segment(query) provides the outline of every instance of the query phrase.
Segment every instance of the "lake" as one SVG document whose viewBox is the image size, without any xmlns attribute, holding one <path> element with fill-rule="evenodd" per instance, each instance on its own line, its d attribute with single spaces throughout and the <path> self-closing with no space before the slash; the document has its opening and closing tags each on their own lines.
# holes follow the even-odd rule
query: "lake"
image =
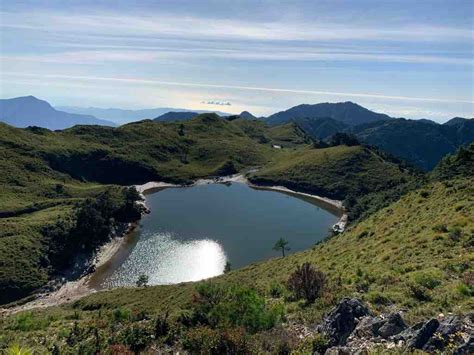
<svg viewBox="0 0 474 355">
<path fill-rule="evenodd" d="M 315 199 L 268 190 L 255 189 L 241 183 L 226 184 L 207 184 L 181 188 L 169 188 L 148 194 L 145 201 L 152 212 L 143 217 L 138 227 L 128 238 L 124 246 L 111 260 L 99 268 L 93 276 L 90 285 L 95 288 L 104 288 L 134 285 L 140 274 L 148 275 L 150 285 L 177 283 L 187 281 L 194 281 L 222 274 L 227 260 L 231 263 L 232 269 L 239 268 L 254 262 L 282 255 L 271 248 L 279 238 L 287 239 L 292 252 L 304 250 L 326 237 L 331 226 L 339 220 L 339 212 Z"/>
</svg>

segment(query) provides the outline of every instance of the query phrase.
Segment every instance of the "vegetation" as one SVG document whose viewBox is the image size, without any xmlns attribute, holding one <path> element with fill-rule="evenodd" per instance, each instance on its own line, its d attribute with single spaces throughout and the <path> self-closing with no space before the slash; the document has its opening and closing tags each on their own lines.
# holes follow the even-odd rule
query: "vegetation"
<svg viewBox="0 0 474 355">
<path fill-rule="evenodd" d="M 308 303 L 312 303 L 319 297 L 320 297 L 324 288 L 326 277 L 324 273 L 315 269 L 311 264 L 307 262 L 298 267 L 290 276 L 287 283 L 289 291 L 292 291 L 296 299 L 304 298 Z"/>
<path fill-rule="evenodd" d="M 285 257 L 285 251 L 289 251 L 290 249 L 288 246 L 289 242 L 286 240 L 282 238 L 280 238 L 275 244 L 272 250 L 281 251 L 282 255 L 282 257 Z"/>
<path fill-rule="evenodd" d="M 420 189 L 408 193 L 399 200 L 346 230 L 309 250 L 261 262 L 227 273 L 208 282 L 189 283 L 136 289 L 128 288 L 96 293 L 67 306 L 6 317 L 0 322 L 0 347 L 8 347 L 14 342 L 36 349 L 49 349 L 55 344 L 60 349 L 78 349 L 94 342 L 94 328 L 99 329 L 101 350 L 112 344 L 131 349 L 132 344 L 149 344 L 158 319 L 163 319 L 168 312 L 166 336 L 155 337 L 155 344 L 172 344 L 175 348 L 198 349 L 224 349 L 228 347 L 245 345 L 245 349 L 271 349 L 276 352 L 276 347 L 324 346 L 324 339 L 316 339 L 308 346 L 293 338 L 284 325 L 291 321 L 309 325 L 319 321 L 324 313 L 344 296 L 361 297 L 375 312 L 401 308 L 406 309 L 406 319 L 411 322 L 446 312 L 467 313 L 473 309 L 472 292 L 474 218 L 470 212 L 474 207 L 472 178 L 460 177 L 454 179 L 430 182 Z M 288 296 L 294 292 L 281 287 L 303 263 L 309 263 L 325 274 L 325 286 L 313 303 L 308 305 Z M 70 334 L 77 334 L 72 347 L 66 344 Z M 285 324 L 277 325 L 284 313 L 278 307 L 285 310 Z M 267 339 L 288 339 L 278 345 Z M 460 230 L 453 239 L 449 232 Z M 46 339 L 43 343 L 37 342 L 37 336 Z M 430 191 L 426 197 L 421 196 L 421 191 Z M 19 320 L 25 314 L 30 321 Z M 76 332 L 72 324 L 78 324 Z"/>
<path fill-rule="evenodd" d="M 60 133 L 37 129 L 16 129 L 0 124 L 0 167 L 7 173 L 0 176 L 0 187 L 4 193 L 0 202 L 0 289 L 8 291 L 9 297 L 21 297 L 44 285 L 51 277 L 74 262 L 77 248 L 91 254 L 122 223 L 127 223 L 141 213 L 136 190 L 108 184 L 133 183 L 149 178 L 185 182 L 196 177 L 212 175 L 232 166 L 235 170 L 261 166 L 250 178 L 257 183 L 274 184 L 340 199 L 345 197 L 348 208 L 359 220 L 344 231 L 305 251 L 264 261 L 228 272 L 209 281 L 137 288 L 122 288 L 93 294 L 68 305 L 19 313 L 0 318 L 0 350 L 21 347 L 39 353 L 114 353 L 139 352 L 149 348 L 217 354 L 263 352 L 318 351 L 327 347 L 327 340 L 316 335 L 301 340 L 292 324 L 312 326 L 343 296 L 360 297 L 376 312 L 403 308 L 410 323 L 444 312 L 467 313 L 473 310 L 474 187 L 472 183 L 472 148 L 460 150 L 456 156 L 446 159 L 426 178 L 384 154 L 369 147 L 343 145 L 315 149 L 288 127 L 273 128 L 285 133 L 292 143 L 280 150 L 270 148 L 277 134 L 258 121 L 222 120 L 213 115 L 204 115 L 180 124 L 144 121 L 116 128 L 78 126 Z M 83 168 L 89 164 L 97 171 L 110 165 L 111 170 L 98 175 Z M 136 177 L 131 171 L 119 177 L 117 171 L 133 170 L 136 165 L 139 172 Z"/>
<path fill-rule="evenodd" d="M 136 282 L 136 286 L 139 287 L 146 287 L 148 285 L 149 277 L 147 275 L 143 274 L 140 274 Z"/>
</svg>

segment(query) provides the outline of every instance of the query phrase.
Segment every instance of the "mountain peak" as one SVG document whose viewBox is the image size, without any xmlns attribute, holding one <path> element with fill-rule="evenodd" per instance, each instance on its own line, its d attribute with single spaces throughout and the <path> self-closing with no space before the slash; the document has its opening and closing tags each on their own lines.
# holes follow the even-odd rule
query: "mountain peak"
<svg viewBox="0 0 474 355">
<path fill-rule="evenodd" d="M 78 124 L 115 125 L 111 122 L 97 119 L 96 117 L 89 115 L 74 114 L 56 110 L 46 101 L 39 99 L 34 96 L 31 95 L 27 96 L 19 97 L 8 99 L 0 99 L 0 120 L 14 126 L 19 127 L 37 126 L 54 130 L 67 128 Z"/>
<path fill-rule="evenodd" d="M 274 125 L 285 123 L 297 119 L 307 118 L 307 119 L 330 118 L 348 125 L 351 126 L 378 121 L 391 119 L 391 117 L 385 114 L 377 113 L 369 110 L 351 101 L 344 102 L 332 103 L 305 104 L 299 105 L 272 115 L 267 118 L 267 123 Z"/>
</svg>

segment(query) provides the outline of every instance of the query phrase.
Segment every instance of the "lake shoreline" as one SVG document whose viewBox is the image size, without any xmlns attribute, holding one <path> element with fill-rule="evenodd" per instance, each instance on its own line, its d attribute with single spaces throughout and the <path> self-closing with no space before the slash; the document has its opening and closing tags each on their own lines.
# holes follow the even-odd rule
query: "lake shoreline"
<svg viewBox="0 0 474 355">
<path fill-rule="evenodd" d="M 298 196 L 307 197 L 313 199 L 329 206 L 333 209 L 339 212 L 339 221 L 333 225 L 333 231 L 338 232 L 343 232 L 347 226 L 348 220 L 348 216 L 344 208 L 343 201 L 331 199 L 317 195 L 296 191 L 283 186 L 269 185 L 258 185 L 253 183 L 242 173 L 235 174 L 221 177 L 209 178 L 203 178 L 195 180 L 192 184 L 185 185 L 174 184 L 163 182 L 150 182 L 140 185 L 135 185 L 135 187 L 144 199 L 143 204 L 149 212 L 146 202 L 146 194 L 166 188 L 179 188 L 196 186 L 217 183 L 224 184 L 236 182 L 245 184 L 254 189 L 267 190 L 280 192 Z"/>
<path fill-rule="evenodd" d="M 168 188 L 182 188 L 210 184 L 219 184 L 240 183 L 245 184 L 254 189 L 275 191 L 292 195 L 305 197 L 313 199 L 326 205 L 339 212 L 339 221 L 333 225 L 333 230 L 340 232 L 344 230 L 347 223 L 347 215 L 342 204 L 342 201 L 334 200 L 320 196 L 296 191 L 283 186 L 257 185 L 249 181 L 244 174 L 239 173 L 233 175 L 211 178 L 203 178 L 195 180 L 192 184 L 177 184 L 155 181 L 148 182 L 140 185 L 134 185 L 144 200 L 139 202 L 146 208 L 146 213 L 150 212 L 149 208 L 146 203 L 146 195 L 153 192 Z M 46 293 L 40 294 L 38 298 L 20 305 L 8 308 L 0 309 L 0 315 L 2 316 L 28 310 L 50 307 L 73 302 L 100 290 L 90 287 L 89 282 L 94 275 L 95 271 L 75 280 L 65 282 L 59 289 Z M 138 225 L 139 221 L 129 224 L 125 230 L 100 247 L 98 251 L 93 257 L 92 265 L 97 269 L 110 261 L 125 244 L 127 240 Z"/>
</svg>

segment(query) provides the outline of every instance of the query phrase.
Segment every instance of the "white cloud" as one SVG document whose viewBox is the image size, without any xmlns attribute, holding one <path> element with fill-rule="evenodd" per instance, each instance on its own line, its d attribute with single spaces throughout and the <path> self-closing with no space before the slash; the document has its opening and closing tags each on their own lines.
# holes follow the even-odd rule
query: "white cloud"
<svg viewBox="0 0 474 355">
<path fill-rule="evenodd" d="M 286 41 L 382 40 L 389 41 L 472 41 L 473 29 L 412 24 L 401 27 L 391 28 L 384 26 L 362 26 L 351 23 L 330 23 L 295 21 L 249 22 L 251 21 L 215 19 L 185 16 L 176 16 L 156 13 L 151 16 L 135 16 L 110 13 L 106 14 L 63 13 L 57 12 L 13 13 L 1 12 L 2 27 L 59 33 L 90 34 L 114 37 L 134 37 L 138 36 L 151 37 L 159 36 L 203 39 Z"/>
<path fill-rule="evenodd" d="M 225 89 L 268 92 L 313 95 L 319 95 L 345 97 L 360 98 L 371 98 L 375 99 L 413 101 L 445 103 L 461 103 L 474 104 L 473 100 L 430 98 L 424 97 L 402 96 L 398 96 L 368 93 L 332 92 L 334 91 L 312 90 L 304 90 L 288 88 L 274 88 L 268 87 L 246 86 L 219 84 L 211 84 L 165 81 L 150 79 L 123 77 L 80 76 L 76 75 L 48 74 L 34 74 L 9 72 L 10 73 L 3 73 L 3 76 L 24 77 L 31 77 L 49 79 L 61 79 L 81 81 L 120 83 L 135 85 L 168 86 L 176 86 L 200 88 Z"/>
</svg>

